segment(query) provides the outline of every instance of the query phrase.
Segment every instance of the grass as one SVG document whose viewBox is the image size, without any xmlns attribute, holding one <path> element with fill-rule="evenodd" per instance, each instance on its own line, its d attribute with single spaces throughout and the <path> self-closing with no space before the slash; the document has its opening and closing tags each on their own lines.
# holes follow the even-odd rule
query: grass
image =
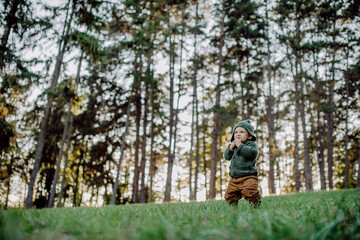
<svg viewBox="0 0 360 240">
<path fill-rule="evenodd" d="M 360 239 L 360 189 L 326 192 L 313 192 L 263 198 L 261 208 L 254 209 L 244 201 L 240 201 L 238 207 L 231 207 L 224 201 L 209 201 L 205 202 L 110 206 L 106 206 L 98 208 L 68 208 L 31 210 L 11 209 L 4 211 L 0 211 L 0 239 L 143 239 L 261 239 Z"/>
</svg>

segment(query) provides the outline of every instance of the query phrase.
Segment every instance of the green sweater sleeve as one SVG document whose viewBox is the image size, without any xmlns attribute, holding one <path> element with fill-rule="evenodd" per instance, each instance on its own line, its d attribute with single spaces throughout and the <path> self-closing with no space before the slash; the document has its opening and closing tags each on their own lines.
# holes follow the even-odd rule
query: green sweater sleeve
<svg viewBox="0 0 360 240">
<path fill-rule="evenodd" d="M 234 152 L 234 151 L 229 149 L 230 145 L 230 143 L 225 150 L 224 153 L 224 159 L 227 160 L 231 160 L 232 156 Z"/>
<path fill-rule="evenodd" d="M 237 154 L 240 154 L 241 151 L 241 155 L 247 160 L 252 160 L 257 157 L 258 152 L 257 147 L 255 142 L 251 142 L 247 144 L 243 143 L 241 143 L 237 150 Z"/>
</svg>

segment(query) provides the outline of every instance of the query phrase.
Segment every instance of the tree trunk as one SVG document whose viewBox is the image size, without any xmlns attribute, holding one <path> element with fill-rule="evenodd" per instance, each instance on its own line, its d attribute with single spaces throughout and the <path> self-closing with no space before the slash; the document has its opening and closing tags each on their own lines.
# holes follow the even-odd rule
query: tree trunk
<svg viewBox="0 0 360 240">
<path fill-rule="evenodd" d="M 244 87 L 241 86 L 245 85 L 242 83 L 244 82 L 242 74 L 242 69 L 243 68 L 239 67 L 239 78 L 240 82 L 239 83 L 241 87 L 240 92 L 240 96 L 241 102 L 240 100 L 239 106 L 241 103 L 240 109 L 240 113 L 241 119 L 246 119 L 245 112 L 245 98 Z M 241 58 L 238 59 L 238 63 L 240 66 L 241 62 Z M 234 95 L 233 97 L 235 97 Z"/>
<path fill-rule="evenodd" d="M 8 206 L 9 197 L 11 185 L 11 177 L 12 169 L 14 161 L 14 157 L 12 153 L 10 159 L 10 165 L 9 163 L 8 170 L 9 176 L 6 183 L 7 190 L 6 191 L 6 196 L 4 209 L 7 210 Z"/>
<path fill-rule="evenodd" d="M 9 177 L 9 178 L 5 180 L 7 180 L 6 185 L 7 190 L 6 191 L 6 196 L 4 209 L 7 210 L 8 208 L 9 197 L 11 184 L 11 178 Z"/>
<path fill-rule="evenodd" d="M 329 84 L 329 92 L 328 105 L 329 109 L 327 115 L 327 143 L 328 153 L 327 157 L 328 165 L 328 174 L 329 188 L 333 190 L 333 168 L 332 170 L 333 164 L 333 129 L 334 121 L 333 117 L 334 105 L 334 96 L 335 74 L 335 60 L 336 52 L 337 51 L 333 50 L 333 57 L 330 71 L 332 75 L 332 78 Z M 336 31 L 336 26 L 334 21 L 333 25 L 334 29 L 332 30 Z M 335 33 L 333 36 L 333 42 L 335 42 Z"/>
<path fill-rule="evenodd" d="M 346 115 L 345 122 L 346 120 L 345 134 L 345 181 L 344 186 L 346 189 L 349 188 L 349 153 L 348 144 L 349 140 L 348 131 L 348 123 L 349 105 L 349 89 L 348 82 L 347 78 L 345 78 L 346 98 Z M 349 69 L 348 58 L 348 51 L 346 51 L 347 59 L 347 69 Z"/>
<path fill-rule="evenodd" d="M 72 131 L 73 121 L 74 116 L 71 111 L 71 106 L 69 102 L 69 104 L 68 111 L 66 119 L 66 121 L 64 129 L 62 142 L 61 149 L 59 152 L 58 162 L 57 169 L 61 170 L 60 169 L 60 165 L 62 157 L 63 151 L 63 147 L 65 138 L 67 131 L 67 126 L 69 121 L 70 121 L 69 134 L 67 141 L 67 148 L 65 156 L 65 161 L 63 170 L 63 174 L 61 184 L 58 203 L 57 208 L 61 206 L 62 195 L 64 186 L 66 169 L 67 167 L 68 157 L 68 153 L 70 146 L 70 140 L 72 135 Z M 83 51 L 80 56 L 77 72 L 75 80 L 75 87 L 77 90 L 77 87 L 80 81 L 80 76 L 83 57 Z M 56 195 L 55 194 L 56 186 L 59 172 L 60 171 L 56 170 L 53 183 L 52 194 Z M 53 207 L 54 196 L 53 196 L 51 201 L 51 196 L 49 202 L 49 207 Z"/>
<path fill-rule="evenodd" d="M 65 144 L 66 136 L 70 118 L 71 117 L 71 121 L 73 121 L 73 117 L 71 115 L 71 109 L 71 104 L 69 103 L 68 109 L 65 122 L 62 139 L 61 145 L 58 156 L 56 169 L 51 189 L 50 197 L 48 205 L 49 208 L 53 207 L 54 203 L 55 191 L 56 193 L 56 187 L 59 175 L 61 162 L 62 157 L 63 153 L 63 149 Z M 76 88 L 78 84 L 78 83 L 80 79 L 80 74 L 83 56 L 83 52 L 82 51 L 79 61 L 75 83 Z M 71 131 L 69 131 L 69 134 L 71 134 Z M 64 170 L 65 172 L 65 167 Z"/>
<path fill-rule="evenodd" d="M 147 130 L 147 126 L 148 122 L 147 118 L 148 112 L 148 107 L 147 107 L 149 95 L 149 84 L 150 83 L 146 82 L 145 90 L 144 109 L 143 129 L 142 144 L 142 154 L 140 167 L 141 175 L 141 180 L 140 199 L 140 203 L 145 203 L 145 175 L 146 157 L 146 148 Z"/>
<path fill-rule="evenodd" d="M 223 197 L 222 182 L 223 171 L 222 168 L 222 152 L 220 151 L 218 151 L 218 157 L 217 157 L 219 160 L 219 172 L 220 174 L 219 179 L 220 191 L 220 195 L 221 199 Z M 219 136 L 219 143 L 218 148 L 221 149 L 222 145 L 222 137 L 220 133 Z M 220 124 L 220 128 L 221 130 L 221 126 Z"/>
<path fill-rule="evenodd" d="M 300 110 L 299 103 L 299 88 L 297 79 L 296 75 L 298 71 L 297 71 L 296 67 L 298 66 L 297 62 L 295 63 L 295 67 L 294 66 L 291 59 L 289 51 L 289 47 L 290 46 L 286 45 L 286 50 L 287 54 L 286 54 L 290 64 L 290 69 L 292 73 L 293 78 L 295 87 L 295 105 L 294 132 L 294 174 L 295 186 L 296 192 L 299 192 L 301 187 L 300 182 L 299 158 L 299 126 L 298 122 L 299 116 L 299 108 Z M 295 68 L 295 72 L 294 71 Z"/>
<path fill-rule="evenodd" d="M 303 80 L 301 78 L 299 79 L 300 83 L 300 93 L 301 97 L 300 108 L 301 119 L 303 136 L 304 146 L 304 154 L 305 160 L 304 158 L 305 178 L 306 188 L 309 192 L 313 190 L 312 178 L 311 165 L 309 153 L 309 149 L 307 135 L 306 127 L 305 112 L 305 105 Z"/>
<path fill-rule="evenodd" d="M 359 141 L 358 154 L 358 169 L 357 180 L 356 187 L 359 188 L 360 188 L 360 143 Z"/>
<path fill-rule="evenodd" d="M 193 94 L 192 105 L 192 111 L 191 128 L 191 133 L 190 148 L 189 161 L 188 159 L 189 169 L 189 200 L 193 200 L 192 180 L 192 172 L 193 152 L 194 133 L 194 129 L 195 107 L 194 108 L 195 102 L 194 96 Z"/>
<path fill-rule="evenodd" d="M 179 117 L 179 107 L 181 94 L 182 84 L 182 69 L 183 57 L 184 39 L 185 30 L 184 32 L 185 9 L 185 6 L 186 8 L 185 2 L 182 7 L 182 20 L 181 24 L 182 28 L 181 32 L 180 49 L 179 69 L 179 73 L 177 99 L 175 114 L 174 133 L 174 137 L 171 158 L 172 156 L 173 162 L 175 159 L 175 155 L 177 140 L 178 121 Z"/>
<path fill-rule="evenodd" d="M 95 193 L 95 185 L 92 185 L 91 188 L 91 193 L 89 203 L 90 203 L 90 207 L 91 207 L 95 206 L 93 204 L 94 201 L 93 200 Z"/>
<path fill-rule="evenodd" d="M 299 108 L 300 106 L 300 112 L 302 128 L 303 137 L 304 151 L 304 163 L 305 181 L 306 189 L 309 191 L 313 190 L 312 179 L 311 166 L 309 152 L 309 148 L 307 138 L 306 124 L 305 115 L 305 105 L 304 90 L 304 86 L 302 74 L 303 74 L 301 62 L 299 55 L 295 49 L 295 64 L 296 72 L 295 81 L 296 81 L 301 84 L 300 85 L 300 103 Z M 301 40 L 300 37 L 300 21 L 299 17 L 297 17 L 296 22 L 296 40 L 299 44 Z"/>
<path fill-rule="evenodd" d="M 131 99 L 132 98 L 131 93 L 131 92 L 130 93 L 130 94 L 128 102 L 127 111 L 126 115 L 127 114 L 124 132 L 122 136 L 122 141 L 121 146 L 120 157 L 117 166 L 116 178 L 114 184 L 112 197 L 111 202 L 112 205 L 115 205 L 115 201 L 118 188 L 119 178 L 122 160 L 125 147 L 125 141 L 127 134 L 129 126 L 130 118 Z"/>
<path fill-rule="evenodd" d="M 204 185 L 205 183 L 205 194 L 206 198 L 208 198 L 207 175 L 207 171 L 206 154 L 206 134 L 205 117 L 205 106 L 204 97 L 203 100 L 203 104 L 202 108 L 203 112 L 202 126 L 203 138 L 203 145 L 202 143 L 203 148 L 202 153 L 203 151 L 203 169 L 205 180 Z M 203 94 L 204 92 L 204 86 L 202 86 L 203 90 Z M 205 94 L 202 95 L 205 96 Z"/>
<path fill-rule="evenodd" d="M 16 26 L 17 19 L 16 14 L 17 11 L 21 1 L 19 0 L 14 0 L 11 2 L 11 6 L 10 11 L 9 11 L 4 19 L 6 23 L 4 27 L 3 34 L 1 38 L 1 41 L 0 52 L 5 52 L 9 49 L 7 49 L 7 45 L 11 30 L 13 26 Z M 0 73 L 1 71 L 5 65 L 5 63 L 3 59 L 0 59 Z"/>
<path fill-rule="evenodd" d="M 155 163 L 153 147 L 154 145 L 154 114 L 155 116 L 154 110 L 155 106 L 154 101 L 155 96 L 154 95 L 154 88 L 152 85 L 151 90 L 151 118 L 150 137 L 151 141 L 150 146 L 150 165 L 149 176 L 150 182 L 148 198 L 148 203 L 150 203 L 152 202 L 153 194 L 152 187 L 153 189 L 153 180 L 155 169 Z"/>
<path fill-rule="evenodd" d="M 43 150 L 49 121 L 51 113 L 51 110 L 53 99 L 50 93 L 48 96 L 47 104 L 45 110 L 44 118 L 41 125 L 40 129 L 40 133 L 38 138 L 38 142 L 35 155 L 35 160 L 33 170 L 32 170 L 28 187 L 28 193 L 25 202 L 25 208 L 31 208 L 32 204 L 33 194 L 36 177 L 39 170 Z M 54 91 L 56 88 L 60 74 L 61 67 L 65 51 L 66 50 L 67 40 L 63 40 L 65 41 L 60 41 L 60 44 L 58 54 L 56 60 L 55 68 L 53 73 L 51 82 L 50 91 Z M 75 2 L 73 6 L 69 21 L 70 22 L 66 23 L 67 17 L 65 20 L 65 25 L 66 31 L 63 32 L 62 39 L 68 34 L 71 28 L 71 24 L 75 9 Z"/>
<path fill-rule="evenodd" d="M 219 132 L 219 125 L 220 119 L 219 115 L 220 99 L 220 84 L 221 74 L 223 62 L 223 57 L 222 53 L 224 44 L 224 26 L 225 12 L 226 11 L 222 10 L 221 27 L 221 32 L 219 48 L 219 57 L 218 55 L 219 64 L 217 80 L 216 91 L 216 100 L 214 110 L 214 125 L 212 135 L 212 140 L 211 159 L 210 182 L 210 186 L 209 197 L 210 199 L 214 199 L 216 194 L 215 191 L 216 166 L 217 148 L 217 141 Z"/>
<path fill-rule="evenodd" d="M 139 64 L 136 59 L 135 61 L 135 77 L 134 75 L 136 97 L 135 101 L 136 111 L 136 120 L 135 118 L 136 130 L 135 151 L 135 161 L 134 166 L 135 164 L 134 176 L 132 198 L 132 203 L 138 203 L 139 199 L 139 176 L 140 172 L 139 165 L 139 146 L 140 144 L 139 137 L 141 114 L 141 80 L 139 74 L 140 76 L 141 71 L 139 71 Z"/>
<path fill-rule="evenodd" d="M 195 120 L 196 141 L 195 158 L 195 173 L 194 190 L 193 199 L 197 201 L 198 184 L 199 164 L 199 134 L 199 112 L 198 107 L 197 86 L 197 76 L 198 66 L 197 45 L 197 31 L 196 29 L 194 39 L 195 37 L 194 46 L 194 70 L 193 83 L 193 87 L 195 114 L 196 119 Z M 195 24 L 195 28 L 198 28 L 198 3 L 196 0 L 196 11 Z"/>
<path fill-rule="evenodd" d="M 57 207 L 61 207 L 62 205 L 61 201 L 62 203 L 63 192 L 66 176 L 66 170 L 68 162 L 68 154 L 70 147 L 71 138 L 72 134 L 73 119 L 73 115 L 71 112 L 70 122 L 69 131 L 67 141 L 67 145 L 66 149 L 64 165 L 62 178 L 60 190 L 59 195 L 58 204 L 57 202 Z"/>
<path fill-rule="evenodd" d="M 268 185 L 270 194 L 274 194 L 276 193 L 275 184 L 275 171 L 274 167 L 276 163 L 276 153 L 275 138 L 274 117 L 273 111 L 272 107 L 274 103 L 274 98 L 271 94 L 268 98 L 267 115 L 268 136 L 269 154 L 269 181 Z"/>
<path fill-rule="evenodd" d="M 56 188 L 57 183 L 60 170 L 60 166 L 63 153 L 63 149 L 65 144 L 66 136 L 68 129 L 69 122 L 71 111 L 71 106 L 69 106 L 68 109 L 65 122 L 61 144 L 58 156 L 56 168 L 52 184 L 51 189 L 50 197 L 48 205 L 49 209 L 53 207 L 54 199 Z"/>
<path fill-rule="evenodd" d="M 315 83 L 315 93 L 317 97 L 315 102 L 316 106 L 317 121 L 314 133 L 315 140 L 315 144 L 317 149 L 317 155 L 320 174 L 320 179 L 321 189 L 324 190 L 326 189 L 325 171 L 324 160 L 324 149 L 325 149 L 323 140 L 325 137 L 323 130 L 323 125 L 321 119 L 320 104 L 321 106 L 320 100 L 322 95 L 321 86 L 319 82 L 318 75 L 317 75 L 319 71 L 318 68 L 319 64 L 314 52 L 313 56 L 316 69 L 314 69 Z"/>
<path fill-rule="evenodd" d="M 295 80 L 295 120 L 294 118 L 295 124 L 295 138 L 294 142 L 295 146 L 294 153 L 294 164 L 295 180 L 295 184 L 296 192 L 299 192 L 300 190 L 300 179 L 299 160 L 299 135 L 298 137 L 299 131 L 298 121 L 299 117 L 299 99 L 298 84 L 297 80 L 293 79 Z"/>
<path fill-rule="evenodd" d="M 322 189 L 325 190 L 326 188 L 325 166 L 325 154 L 324 156 L 325 149 L 325 145 L 323 137 L 325 137 L 325 127 L 322 122 L 321 124 L 320 121 L 320 113 L 318 110 L 318 131 L 320 135 L 319 136 L 319 162 L 321 182 Z"/>
<path fill-rule="evenodd" d="M 313 135 L 314 141 L 315 151 L 317 155 L 318 165 L 319 163 L 320 177 L 321 188 L 322 190 L 324 186 L 322 181 L 321 168 L 320 151 L 319 146 L 319 142 L 318 140 L 319 136 L 316 131 L 315 120 L 313 117 L 312 111 L 310 111 L 310 117 L 311 133 L 312 137 Z"/>
<path fill-rule="evenodd" d="M 140 172 L 139 167 L 139 148 L 140 144 L 139 137 L 140 119 L 141 113 L 141 106 L 140 97 L 138 96 L 135 102 L 136 108 L 136 131 L 135 150 L 135 161 L 134 165 L 135 165 L 134 175 L 132 199 L 132 203 L 138 203 L 139 199 L 139 176 Z"/>
<path fill-rule="evenodd" d="M 245 101 L 244 104 L 245 105 L 244 108 L 246 107 L 246 113 L 244 113 L 244 117 L 246 117 L 242 119 L 250 119 L 251 114 L 252 110 L 252 106 L 251 106 L 249 97 L 247 96 L 246 95 L 248 95 L 250 91 L 250 89 L 246 89 L 246 91 L 244 98 Z M 250 59 L 249 55 L 247 55 L 246 58 L 246 64 L 247 68 L 246 73 L 246 77 L 248 74 L 249 76 L 251 72 L 250 68 L 251 68 L 249 59 Z M 249 48 L 246 42 L 246 49 L 250 49 Z M 245 82 L 247 82 L 246 79 Z M 256 82 L 255 84 L 257 85 Z"/>
<path fill-rule="evenodd" d="M 76 171 L 75 178 L 75 186 L 73 190 L 73 207 L 76 207 L 77 205 L 77 196 L 79 188 L 79 181 L 80 167 L 82 163 L 82 158 L 80 158 L 79 161 Z M 59 197 L 58 203 L 60 202 L 60 198 Z M 83 135 L 82 137 L 84 137 Z"/>
<path fill-rule="evenodd" d="M 271 74 L 270 55 L 270 42 L 268 33 L 268 29 L 267 32 L 267 74 L 269 90 L 269 95 L 267 99 L 267 117 L 268 135 L 269 157 L 269 179 L 268 183 L 269 191 L 270 194 L 274 194 L 276 193 L 275 186 L 275 173 L 274 168 L 276 161 L 276 147 L 275 142 L 274 113 L 273 115 L 274 98 L 272 94 Z M 266 18 L 269 23 L 267 4 L 267 0 L 266 2 Z"/>
<path fill-rule="evenodd" d="M 13 26 L 15 26 L 15 24 L 17 20 L 16 13 L 20 4 L 21 1 L 19 0 L 14 0 L 11 2 L 11 6 L 10 10 L 7 15 L 4 19 L 6 22 L 1 40 L 1 50 L 5 49 L 6 48 L 10 33 Z"/>
<path fill-rule="evenodd" d="M 333 190 L 333 160 L 332 155 L 333 157 L 333 114 L 331 109 L 327 114 L 327 146 L 328 152 L 327 156 L 328 168 L 328 174 L 329 188 Z M 333 100 L 334 90 L 333 86 L 334 82 L 330 82 L 329 101 L 328 103 L 330 107 L 333 106 Z"/>
<path fill-rule="evenodd" d="M 199 161 L 200 156 L 199 154 L 200 148 L 199 129 L 199 119 L 198 106 L 198 102 L 196 97 L 195 101 L 196 101 L 195 107 L 196 117 L 195 127 L 196 129 L 196 145 L 195 164 L 195 173 L 194 192 L 194 196 L 193 194 L 194 200 L 197 200 L 198 184 L 199 166 L 200 162 Z"/>
<path fill-rule="evenodd" d="M 319 165 L 320 179 L 321 189 L 324 190 L 325 190 L 324 179 L 325 181 L 324 174 L 324 169 L 322 165 L 321 164 L 321 159 L 320 144 L 320 140 L 319 142 L 320 137 L 320 133 L 317 133 L 316 122 L 315 124 L 316 119 L 313 115 L 311 109 L 310 112 L 310 116 L 311 132 L 311 136 L 313 136 L 314 140 L 315 154 L 316 152 L 318 164 Z"/>
<path fill-rule="evenodd" d="M 174 72 L 175 56 L 174 52 L 175 48 L 174 43 L 172 39 L 172 31 L 170 23 L 169 22 L 170 36 L 169 40 L 170 42 L 170 60 L 169 67 L 170 89 L 170 106 L 169 127 L 169 136 L 168 157 L 168 164 L 167 173 L 166 184 L 164 200 L 165 202 L 169 202 L 171 199 L 171 186 L 172 176 L 173 166 L 172 145 L 173 129 L 174 111 L 173 107 L 174 99 Z"/>
</svg>

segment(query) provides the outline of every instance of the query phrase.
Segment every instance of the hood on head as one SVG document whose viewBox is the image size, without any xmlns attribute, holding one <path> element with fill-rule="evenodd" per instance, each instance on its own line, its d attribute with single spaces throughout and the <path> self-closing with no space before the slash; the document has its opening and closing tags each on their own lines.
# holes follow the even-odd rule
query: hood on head
<svg viewBox="0 0 360 240">
<path fill-rule="evenodd" d="M 245 120 L 243 121 L 242 121 L 236 124 L 234 128 L 233 129 L 231 140 L 232 143 L 235 140 L 234 135 L 235 130 L 237 127 L 241 127 L 245 128 L 248 132 L 253 138 L 249 140 L 256 141 L 256 136 L 254 134 L 254 128 L 251 124 L 250 120 Z"/>
</svg>

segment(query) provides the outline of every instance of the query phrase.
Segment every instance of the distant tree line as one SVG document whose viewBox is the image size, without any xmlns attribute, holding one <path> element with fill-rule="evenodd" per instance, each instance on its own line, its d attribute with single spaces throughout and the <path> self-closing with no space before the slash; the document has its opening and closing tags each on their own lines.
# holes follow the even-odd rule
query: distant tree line
<svg viewBox="0 0 360 240">
<path fill-rule="evenodd" d="M 99 204 L 149 203 L 156 201 L 184 201 L 184 189 L 188 200 L 198 200 L 200 191 L 205 192 L 207 199 L 222 197 L 228 175 L 228 168 L 221 156 L 234 126 L 239 120 L 250 119 L 256 127 L 259 151 L 258 164 L 261 181 L 267 183 L 268 194 L 360 187 L 360 51 L 360 12 L 358 0 L 266 0 L 224 0 L 220 1 L 174 0 L 136 1 L 70 0 L 53 5 L 27 0 L 3 0 L 1 4 L 0 81 L 0 206 L 7 209 L 10 196 L 15 196 L 15 207 L 93 206 Z"/>
</svg>

